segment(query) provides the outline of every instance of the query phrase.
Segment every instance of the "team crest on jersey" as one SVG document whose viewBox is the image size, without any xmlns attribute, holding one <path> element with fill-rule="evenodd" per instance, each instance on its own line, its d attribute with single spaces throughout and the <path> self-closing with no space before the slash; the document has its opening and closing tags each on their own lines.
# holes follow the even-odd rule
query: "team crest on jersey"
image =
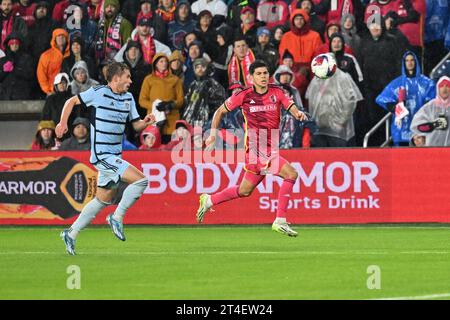
<svg viewBox="0 0 450 320">
<path fill-rule="evenodd" d="M 130 110 L 130 103 L 129 102 L 125 102 L 125 106 L 126 110 Z"/>
<path fill-rule="evenodd" d="M 270 98 L 269 98 L 272 103 L 276 103 L 277 100 L 275 95 L 271 95 Z"/>
</svg>

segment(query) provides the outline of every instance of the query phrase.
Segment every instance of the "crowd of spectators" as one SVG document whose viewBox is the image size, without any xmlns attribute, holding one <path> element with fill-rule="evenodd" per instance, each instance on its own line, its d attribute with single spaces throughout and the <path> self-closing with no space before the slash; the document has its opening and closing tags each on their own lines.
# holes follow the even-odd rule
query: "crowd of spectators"
<svg viewBox="0 0 450 320">
<path fill-rule="evenodd" d="M 70 120 L 71 128 L 61 142 L 54 139 L 54 127 L 58 122 L 65 100 L 96 85 L 105 85 L 105 65 L 114 60 L 126 63 L 130 69 L 133 82 L 130 88 L 141 117 L 152 112 L 158 120 L 157 126 L 138 134 L 129 126 L 124 134 L 124 143 L 128 148 L 151 149 L 169 149 L 191 137 L 194 147 L 202 148 L 200 133 L 208 128 L 214 112 L 232 92 L 252 85 L 249 69 L 250 64 L 257 59 L 263 59 L 269 67 L 272 82 L 282 86 L 298 105 L 310 112 L 312 119 L 306 122 L 298 122 L 285 112 L 281 116 L 280 148 L 335 147 L 361 146 L 365 134 L 389 111 L 393 114 L 391 132 L 394 145 L 428 145 L 441 139 L 426 139 L 427 135 L 448 130 L 441 122 L 449 106 L 450 59 L 435 71 L 433 80 L 428 77 L 431 71 L 447 54 L 450 48 L 450 4 L 447 0 L 135 0 L 17 0 L 0 0 L 0 100 L 28 100 L 45 99 L 45 105 L 32 149 L 86 149 L 89 142 L 89 109 L 75 108 Z M 317 54 L 331 52 L 337 61 L 338 71 L 330 79 L 322 80 L 312 75 L 310 63 Z M 224 146 L 242 141 L 242 115 L 232 111 L 223 121 L 223 128 L 233 133 L 223 139 Z M 432 132 L 419 130 L 413 116 L 431 103 L 434 111 L 427 113 Z M 385 140 L 381 132 L 370 140 L 372 146 L 378 146 Z"/>
</svg>

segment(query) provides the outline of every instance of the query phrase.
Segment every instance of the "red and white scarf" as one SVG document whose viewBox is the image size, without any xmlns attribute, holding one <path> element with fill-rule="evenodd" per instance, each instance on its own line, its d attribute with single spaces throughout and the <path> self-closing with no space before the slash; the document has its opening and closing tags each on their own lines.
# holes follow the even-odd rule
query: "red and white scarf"
<svg viewBox="0 0 450 320">
<path fill-rule="evenodd" d="M 4 45 L 3 45 L 6 38 L 12 31 L 13 27 L 14 16 L 11 14 L 10 16 L 2 21 L 1 41 L 0 46 L 0 50 L 1 48 L 4 52 L 5 50 Z"/>
<path fill-rule="evenodd" d="M 156 48 L 155 43 L 151 35 L 147 36 L 145 40 L 144 40 L 140 37 L 138 33 L 136 33 L 133 40 L 139 42 L 141 46 L 141 50 L 143 54 L 143 57 L 146 63 L 150 65 L 152 64 L 153 58 L 156 52 Z"/>
<path fill-rule="evenodd" d="M 122 45 L 121 37 L 120 32 L 120 28 L 123 18 L 120 12 L 114 19 L 111 24 L 106 30 L 106 19 L 102 18 L 99 23 L 96 41 L 96 55 L 97 59 L 101 60 L 106 57 L 113 58 L 116 53 L 121 49 Z"/>
<path fill-rule="evenodd" d="M 328 21 L 334 21 L 332 20 L 340 21 L 343 15 L 350 13 L 353 14 L 354 10 L 352 1 L 350 0 L 331 0 L 330 4 L 330 8 L 327 15 Z"/>
<path fill-rule="evenodd" d="M 249 70 L 251 63 L 255 62 L 255 57 L 251 49 L 249 49 L 246 55 L 243 60 L 239 61 L 238 57 L 234 53 L 231 59 L 228 68 L 229 83 L 230 85 L 235 82 L 240 82 L 246 87 L 252 85 L 252 82 L 250 78 L 250 74 Z M 241 71 L 244 79 L 240 79 Z"/>
</svg>

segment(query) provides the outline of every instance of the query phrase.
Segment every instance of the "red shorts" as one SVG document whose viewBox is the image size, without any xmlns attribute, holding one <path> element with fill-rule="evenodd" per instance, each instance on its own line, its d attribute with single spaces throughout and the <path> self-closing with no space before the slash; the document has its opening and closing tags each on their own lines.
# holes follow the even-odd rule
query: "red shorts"
<svg viewBox="0 0 450 320">
<path fill-rule="evenodd" d="M 287 160 L 279 155 L 277 155 L 269 159 L 265 159 L 253 157 L 252 156 L 251 160 L 248 151 L 245 156 L 245 163 L 244 170 L 247 172 L 258 175 L 263 175 L 270 174 L 277 175 L 281 170 L 285 163 L 289 163 Z"/>
</svg>

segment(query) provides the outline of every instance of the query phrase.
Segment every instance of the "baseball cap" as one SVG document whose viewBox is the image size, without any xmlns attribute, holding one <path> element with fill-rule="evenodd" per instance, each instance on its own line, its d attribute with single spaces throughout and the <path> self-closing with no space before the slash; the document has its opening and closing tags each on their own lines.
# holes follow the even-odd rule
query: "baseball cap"
<svg viewBox="0 0 450 320">
<path fill-rule="evenodd" d="M 245 14 L 246 12 L 250 12 L 254 14 L 255 14 L 255 10 L 251 7 L 249 6 L 245 6 L 247 7 L 243 7 L 240 12 L 240 14 Z"/>
<path fill-rule="evenodd" d="M 151 20 L 145 17 L 143 17 L 139 19 L 138 24 L 140 26 L 151 26 Z"/>
</svg>

